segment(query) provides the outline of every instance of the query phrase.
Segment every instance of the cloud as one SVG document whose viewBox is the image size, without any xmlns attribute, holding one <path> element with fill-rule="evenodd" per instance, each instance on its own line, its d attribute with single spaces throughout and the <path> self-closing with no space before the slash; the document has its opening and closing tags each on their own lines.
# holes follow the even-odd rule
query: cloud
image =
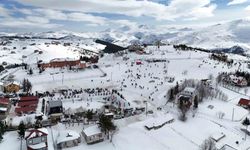
<svg viewBox="0 0 250 150">
<path fill-rule="evenodd" d="M 10 15 L 11 13 L 8 9 L 4 8 L 4 6 L 0 4 L 0 17 L 6 17 Z"/>
<path fill-rule="evenodd" d="M 249 0 L 230 0 L 232 1 L 227 4 L 230 5 L 235 5 L 244 3 L 248 1 Z"/>
<path fill-rule="evenodd" d="M 201 16 L 196 14 L 196 12 L 202 12 L 203 16 L 202 17 L 208 17 L 212 16 L 212 14 L 215 8 L 215 4 L 211 5 L 211 0 L 171 0 L 168 5 L 164 5 L 153 1 L 142 0 L 144 1 L 130 0 L 74 0 L 74 2 L 67 0 L 15 0 L 22 4 L 42 8 L 46 8 L 56 10 L 77 12 L 88 13 L 99 13 L 120 14 L 135 17 L 145 16 L 152 17 L 158 20 L 171 20 L 183 17 L 196 18 L 200 18 Z"/>
<path fill-rule="evenodd" d="M 246 7 L 245 10 L 245 11 L 250 12 L 250 5 Z"/>
<path fill-rule="evenodd" d="M 0 25 L 1 27 L 16 28 L 25 28 L 23 29 L 32 28 L 46 28 L 44 29 L 56 28 L 60 27 L 63 25 L 48 23 L 41 21 L 41 20 L 37 22 L 33 20 L 30 19 L 33 19 L 29 17 L 27 18 L 6 18 L 1 20 Z M 35 19 L 38 20 L 38 18 Z"/>
<path fill-rule="evenodd" d="M 47 9 L 43 9 L 39 8 L 41 9 L 34 9 L 33 11 L 35 15 L 39 16 L 43 16 L 45 18 L 53 20 L 69 21 L 82 22 L 89 22 L 91 24 L 95 24 L 100 25 L 105 23 L 106 22 L 106 18 L 102 17 L 95 16 L 90 14 L 79 12 L 68 12 L 66 13 L 62 11 L 58 10 Z"/>
</svg>

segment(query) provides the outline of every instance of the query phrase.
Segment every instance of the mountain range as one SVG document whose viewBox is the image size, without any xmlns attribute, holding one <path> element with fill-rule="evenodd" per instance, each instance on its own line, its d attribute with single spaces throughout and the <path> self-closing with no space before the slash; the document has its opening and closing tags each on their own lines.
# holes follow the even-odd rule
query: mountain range
<svg viewBox="0 0 250 150">
<path fill-rule="evenodd" d="M 173 27 L 160 28 L 147 26 L 148 25 L 128 26 L 123 26 L 119 28 L 115 29 L 107 29 L 103 31 L 99 32 L 80 32 L 80 33 L 68 31 L 53 31 L 38 33 L 0 33 L 0 37 L 9 37 L 32 38 L 41 38 L 64 39 L 73 39 L 77 38 L 82 39 L 100 39 L 117 44 L 121 46 L 127 46 L 132 43 L 149 44 L 154 44 L 157 40 L 167 44 L 185 44 L 191 46 L 203 48 L 212 49 L 229 48 L 235 46 L 239 46 L 246 50 L 250 52 L 250 20 L 244 19 L 237 20 L 208 26 L 197 29 L 198 28 L 191 28 L 185 27 L 181 28 Z"/>
</svg>

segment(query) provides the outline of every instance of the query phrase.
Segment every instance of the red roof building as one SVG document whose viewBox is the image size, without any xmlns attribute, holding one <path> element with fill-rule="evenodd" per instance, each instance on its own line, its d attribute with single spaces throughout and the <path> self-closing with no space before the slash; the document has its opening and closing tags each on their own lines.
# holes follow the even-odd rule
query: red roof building
<svg viewBox="0 0 250 150">
<path fill-rule="evenodd" d="M 0 98 L 0 106 L 4 105 L 8 105 L 9 103 L 9 99 L 7 98 Z"/>
<path fill-rule="evenodd" d="M 48 132 L 46 128 L 42 128 L 40 129 L 36 129 L 30 130 L 26 137 L 25 137 L 27 148 L 27 150 L 48 150 L 48 146 L 47 139 Z"/>
<path fill-rule="evenodd" d="M 26 102 L 20 102 L 18 103 L 18 107 L 26 107 L 33 106 L 37 106 L 38 102 L 39 101 L 28 101 Z"/>
<path fill-rule="evenodd" d="M 250 100 L 248 99 L 241 98 L 238 103 L 238 105 L 243 107 L 246 108 L 250 108 Z"/>
<path fill-rule="evenodd" d="M 38 101 L 39 100 L 37 96 L 28 96 L 26 97 L 20 97 L 20 101 L 18 103 L 16 108 L 15 109 L 16 114 L 20 115 L 24 113 L 31 113 L 35 112 L 37 107 Z"/>
<path fill-rule="evenodd" d="M 11 104 L 10 106 L 10 102 L 8 98 L 0 98 L 0 114 L 6 114 L 7 113 L 9 108 L 10 108 Z"/>
<path fill-rule="evenodd" d="M 36 96 L 28 96 L 24 97 L 20 97 L 20 101 L 38 101 L 38 97 Z"/>
<path fill-rule="evenodd" d="M 39 66 L 45 69 L 46 68 L 58 68 L 69 67 L 73 67 L 77 68 L 82 69 L 86 67 L 86 63 L 82 61 L 78 60 L 71 59 L 67 58 L 57 58 L 52 60 L 48 63 L 43 63 L 38 65 L 41 65 Z"/>
</svg>

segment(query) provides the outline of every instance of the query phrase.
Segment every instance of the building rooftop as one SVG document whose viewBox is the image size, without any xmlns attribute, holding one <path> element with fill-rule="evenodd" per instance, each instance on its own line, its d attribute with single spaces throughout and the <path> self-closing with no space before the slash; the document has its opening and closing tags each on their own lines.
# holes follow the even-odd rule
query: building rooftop
<svg viewBox="0 0 250 150">
<path fill-rule="evenodd" d="M 55 58 L 50 61 L 51 62 L 58 62 L 71 61 L 75 61 L 75 59 L 74 58 L 70 58 L 66 57 L 68 58 Z"/>
<path fill-rule="evenodd" d="M 74 140 L 78 139 L 80 136 L 81 135 L 76 132 L 72 130 L 68 130 L 64 131 L 66 130 L 59 132 L 57 139 L 57 144 L 61 144 L 60 143 Z"/>
<path fill-rule="evenodd" d="M 62 105 L 62 101 L 58 100 L 50 100 L 49 102 L 48 100 L 49 106 L 50 108 L 55 107 L 61 107 Z"/>
<path fill-rule="evenodd" d="M 97 125 L 92 125 L 94 126 L 91 126 L 83 130 L 84 133 L 88 136 L 96 135 L 97 134 L 102 133 L 100 129 Z"/>
</svg>

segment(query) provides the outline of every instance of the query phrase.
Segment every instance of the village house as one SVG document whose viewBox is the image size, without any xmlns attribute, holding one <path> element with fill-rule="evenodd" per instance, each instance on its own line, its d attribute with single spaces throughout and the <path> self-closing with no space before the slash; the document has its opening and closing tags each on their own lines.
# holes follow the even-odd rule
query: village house
<svg viewBox="0 0 250 150">
<path fill-rule="evenodd" d="M 48 150 L 48 144 L 47 140 L 48 132 L 46 128 L 42 128 L 38 129 L 33 129 L 29 131 L 26 135 L 25 140 L 26 140 L 27 150 Z"/>
<path fill-rule="evenodd" d="M 95 125 L 91 126 L 85 129 L 83 129 L 82 134 L 87 144 L 91 144 L 103 141 L 104 139 L 104 134 L 98 126 L 99 125 Z"/>
<path fill-rule="evenodd" d="M 71 130 L 68 130 L 64 131 L 60 131 L 57 138 L 57 149 L 60 149 L 58 150 L 71 147 L 78 146 L 79 143 L 81 143 L 80 133 L 79 135 L 77 132 Z"/>
<path fill-rule="evenodd" d="M 198 93 L 196 89 L 191 87 L 186 87 L 184 90 L 177 95 L 177 102 L 179 106 L 180 104 L 181 103 L 189 107 L 194 104 L 194 100 L 197 99 L 198 99 Z"/>
<path fill-rule="evenodd" d="M 20 84 L 18 82 L 14 81 L 12 82 L 10 82 L 4 85 L 4 91 L 7 93 L 17 93 L 20 89 Z"/>
<path fill-rule="evenodd" d="M 249 109 L 250 107 L 250 100 L 248 99 L 241 98 L 238 103 L 239 106 Z"/>
<path fill-rule="evenodd" d="M 39 64 L 39 68 L 40 67 L 44 69 L 49 68 L 58 68 L 69 67 L 73 67 L 78 69 L 82 69 L 86 68 L 86 62 L 79 60 L 72 59 L 68 58 L 54 58 L 56 59 L 52 59 L 49 63 L 43 63 Z"/>
</svg>

